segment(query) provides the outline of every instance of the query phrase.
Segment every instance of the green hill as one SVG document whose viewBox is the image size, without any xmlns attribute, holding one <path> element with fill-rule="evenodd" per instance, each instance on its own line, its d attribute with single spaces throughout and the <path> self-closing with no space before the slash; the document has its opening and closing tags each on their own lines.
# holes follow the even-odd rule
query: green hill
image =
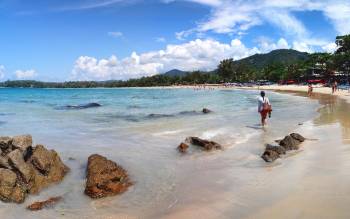
<svg viewBox="0 0 350 219">
<path fill-rule="evenodd" d="M 270 64 L 275 64 L 275 63 L 287 65 L 295 63 L 300 61 L 304 61 L 308 59 L 309 58 L 309 54 L 305 52 L 300 52 L 295 50 L 289 49 L 278 49 L 265 54 L 257 54 L 233 62 L 237 65 L 247 65 L 257 70 L 260 70 Z"/>
</svg>

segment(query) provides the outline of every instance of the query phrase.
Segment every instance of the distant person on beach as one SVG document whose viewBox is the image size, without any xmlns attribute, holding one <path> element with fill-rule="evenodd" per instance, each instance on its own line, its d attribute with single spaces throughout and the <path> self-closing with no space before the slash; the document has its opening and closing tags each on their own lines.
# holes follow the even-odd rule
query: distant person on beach
<svg viewBox="0 0 350 219">
<path fill-rule="evenodd" d="M 308 96 L 312 96 L 313 89 L 312 84 L 309 84 L 308 87 Z"/>
<path fill-rule="evenodd" d="M 260 113 L 261 117 L 261 122 L 262 126 L 265 126 L 267 124 L 266 121 L 267 116 L 268 114 L 270 118 L 272 110 L 271 105 L 268 98 L 265 96 L 265 92 L 263 91 L 260 92 L 260 97 L 258 99 L 258 112 Z"/>
<path fill-rule="evenodd" d="M 334 81 L 332 85 L 332 93 L 333 95 L 336 91 L 337 89 L 337 81 Z"/>
</svg>

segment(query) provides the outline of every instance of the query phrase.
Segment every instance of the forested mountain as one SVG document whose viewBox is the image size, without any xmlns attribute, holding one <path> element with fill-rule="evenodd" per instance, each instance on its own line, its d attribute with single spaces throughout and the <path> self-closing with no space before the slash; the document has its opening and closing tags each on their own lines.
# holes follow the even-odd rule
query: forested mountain
<svg viewBox="0 0 350 219">
<path fill-rule="evenodd" d="M 277 49 L 279 50 L 274 50 L 266 54 L 257 54 L 233 62 L 237 65 L 248 65 L 256 70 L 261 70 L 267 66 L 275 63 L 279 63 L 285 65 L 289 65 L 298 62 L 302 61 L 306 61 L 309 57 L 309 54 L 305 52 L 300 52 L 295 50 L 289 49 Z"/>
<path fill-rule="evenodd" d="M 164 75 L 169 76 L 184 76 L 190 72 L 182 71 L 177 69 L 173 69 L 169 71 L 164 73 Z"/>
</svg>

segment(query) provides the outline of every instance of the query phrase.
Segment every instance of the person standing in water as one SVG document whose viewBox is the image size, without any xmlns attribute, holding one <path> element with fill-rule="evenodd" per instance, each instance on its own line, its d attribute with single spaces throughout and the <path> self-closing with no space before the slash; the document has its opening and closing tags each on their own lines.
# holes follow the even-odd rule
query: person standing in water
<svg viewBox="0 0 350 219">
<path fill-rule="evenodd" d="M 261 117 L 261 122 L 262 126 L 265 126 L 267 124 L 266 121 L 267 116 L 268 114 L 270 118 L 271 116 L 271 112 L 272 110 L 271 105 L 268 98 L 266 97 L 265 96 L 265 92 L 263 91 L 260 92 L 260 97 L 258 99 L 258 112 L 260 113 Z"/>
<path fill-rule="evenodd" d="M 313 88 L 311 82 L 308 86 L 308 96 L 312 96 Z"/>
</svg>

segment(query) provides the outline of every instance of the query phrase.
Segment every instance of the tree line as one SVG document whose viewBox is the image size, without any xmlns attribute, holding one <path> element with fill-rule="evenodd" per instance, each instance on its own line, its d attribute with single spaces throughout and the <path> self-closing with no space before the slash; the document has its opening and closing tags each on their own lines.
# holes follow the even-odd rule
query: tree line
<svg viewBox="0 0 350 219">
<path fill-rule="evenodd" d="M 297 59 L 287 62 L 279 61 L 282 59 L 277 55 L 270 61 L 261 65 L 258 63 L 250 63 L 228 59 L 222 60 L 215 71 L 211 72 L 198 71 L 188 72 L 180 76 L 172 76 L 164 74 L 160 74 L 148 77 L 144 77 L 136 79 L 130 79 L 126 81 L 119 80 L 99 81 L 79 81 L 57 82 L 45 82 L 30 80 L 18 80 L 1 82 L 0 87 L 49 88 L 93 88 L 104 87 L 108 88 L 117 87 L 139 87 L 162 86 L 181 85 L 206 84 L 213 84 L 229 82 L 245 82 L 265 80 L 273 82 L 278 82 L 282 80 L 289 80 L 304 81 L 309 78 L 315 76 L 328 80 L 340 75 L 349 79 L 350 69 L 350 35 L 336 36 L 337 50 L 333 53 L 319 53 L 307 54 L 307 58 L 303 59 Z"/>
</svg>

